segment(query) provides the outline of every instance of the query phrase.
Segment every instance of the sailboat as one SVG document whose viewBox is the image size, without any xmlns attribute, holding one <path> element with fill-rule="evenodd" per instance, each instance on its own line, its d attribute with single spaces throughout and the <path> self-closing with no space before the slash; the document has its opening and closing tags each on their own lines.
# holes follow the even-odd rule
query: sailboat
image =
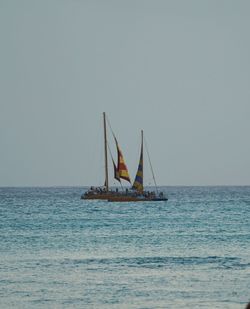
<svg viewBox="0 0 250 309">
<path fill-rule="evenodd" d="M 151 201 L 167 201 L 167 198 L 163 192 L 159 192 L 158 188 L 155 183 L 156 190 L 150 191 L 144 189 L 143 179 L 144 173 L 143 168 L 144 164 L 143 155 L 143 144 L 144 140 L 143 135 L 143 131 L 141 131 L 141 148 L 139 162 L 137 172 L 133 183 L 130 189 L 127 188 L 120 191 L 117 189 L 113 190 L 109 185 L 108 160 L 108 149 L 107 134 L 106 115 L 103 111 L 104 142 L 105 176 L 105 182 L 103 187 L 97 187 L 91 186 L 88 191 L 81 195 L 81 199 L 90 200 L 106 200 L 110 202 L 128 202 Z M 121 179 L 128 181 L 131 184 L 129 173 L 121 150 L 117 140 L 112 130 L 112 133 L 115 141 L 117 152 L 117 165 L 114 160 L 111 154 L 114 171 L 114 178 L 121 183 Z M 155 182 L 155 178 L 153 172 L 152 167 L 150 162 L 151 169 L 153 176 Z"/>
</svg>

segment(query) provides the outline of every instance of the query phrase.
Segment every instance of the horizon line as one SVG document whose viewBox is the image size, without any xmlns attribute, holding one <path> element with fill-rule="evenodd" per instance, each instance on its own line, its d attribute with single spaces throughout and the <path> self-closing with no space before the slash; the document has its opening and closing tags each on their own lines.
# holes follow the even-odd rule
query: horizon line
<svg viewBox="0 0 250 309">
<path fill-rule="evenodd" d="M 87 188 L 92 186 L 95 187 L 101 187 L 103 186 L 99 186 L 95 185 L 96 186 L 90 185 L 0 185 L 0 188 L 54 188 L 70 188 L 68 187 Z M 250 184 L 206 184 L 208 185 L 203 184 L 199 185 L 195 184 L 177 184 L 165 185 L 159 184 L 161 185 L 157 185 L 157 187 L 249 187 L 250 185 Z M 155 185 L 147 185 L 143 187 L 155 187 Z M 116 187 L 118 186 L 113 185 L 109 187 Z M 122 187 L 131 187 L 129 186 L 125 185 Z"/>
</svg>

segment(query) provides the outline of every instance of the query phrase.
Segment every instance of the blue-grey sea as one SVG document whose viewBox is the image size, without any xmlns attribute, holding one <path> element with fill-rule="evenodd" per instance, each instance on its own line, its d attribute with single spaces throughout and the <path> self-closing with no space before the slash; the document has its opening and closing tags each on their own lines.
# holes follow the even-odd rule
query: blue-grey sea
<svg viewBox="0 0 250 309">
<path fill-rule="evenodd" d="M 0 188 L 0 308 L 98 308 L 102 309 L 127 308 L 243 308 L 250 299 L 250 187 L 163 187 L 169 198 L 168 202 L 113 203 L 102 201 L 87 201 L 79 199 L 84 189 L 77 187 L 62 187 L 36 188 Z"/>
</svg>

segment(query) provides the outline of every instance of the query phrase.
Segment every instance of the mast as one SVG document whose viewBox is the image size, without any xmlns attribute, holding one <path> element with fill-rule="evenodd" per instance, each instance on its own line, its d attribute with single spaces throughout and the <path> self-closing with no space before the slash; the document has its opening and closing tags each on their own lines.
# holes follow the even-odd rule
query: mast
<svg viewBox="0 0 250 309">
<path fill-rule="evenodd" d="M 142 169 L 142 192 L 143 190 L 143 175 L 144 177 L 143 172 L 143 162 L 144 164 L 143 159 L 143 130 L 141 130 L 141 155 Z"/>
<path fill-rule="evenodd" d="M 105 162 L 105 185 L 107 193 L 109 191 L 108 174 L 108 164 L 107 147 L 107 142 L 106 125 L 106 116 L 105 112 L 103 112 L 103 116 L 104 130 L 104 146 Z"/>
</svg>

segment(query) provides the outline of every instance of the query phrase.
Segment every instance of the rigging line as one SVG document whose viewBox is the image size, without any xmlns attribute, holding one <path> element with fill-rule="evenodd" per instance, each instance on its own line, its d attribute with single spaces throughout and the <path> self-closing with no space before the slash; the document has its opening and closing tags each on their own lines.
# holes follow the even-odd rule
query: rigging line
<svg viewBox="0 0 250 309">
<path fill-rule="evenodd" d="M 98 131 L 96 133 L 96 137 L 95 135 L 92 143 L 94 144 L 92 148 L 93 148 L 91 152 L 92 156 L 90 157 L 95 159 L 92 161 L 94 161 L 98 160 L 98 164 L 93 169 L 92 175 L 99 186 L 100 184 L 101 186 L 101 177 L 102 173 L 100 173 L 104 168 L 102 162 L 101 140 L 101 136 L 102 128 L 101 130 L 102 124 L 101 117 L 98 119 L 100 120 L 99 123 Z M 99 156 L 96 155 L 99 154 Z"/>
<path fill-rule="evenodd" d="M 115 162 L 110 148 L 109 143 L 107 143 L 109 151 L 109 153 L 113 162 Z"/>
<path fill-rule="evenodd" d="M 150 167 L 154 182 L 156 190 L 157 194 L 158 192 L 158 187 L 156 183 L 155 177 L 152 165 L 149 153 L 146 140 L 144 136 L 144 138 L 146 149 L 147 154 L 149 161 Z"/>
<path fill-rule="evenodd" d="M 106 115 L 107 122 L 113 136 L 116 142 L 116 138 L 114 132 L 112 128 L 109 120 L 107 116 Z"/>
</svg>

